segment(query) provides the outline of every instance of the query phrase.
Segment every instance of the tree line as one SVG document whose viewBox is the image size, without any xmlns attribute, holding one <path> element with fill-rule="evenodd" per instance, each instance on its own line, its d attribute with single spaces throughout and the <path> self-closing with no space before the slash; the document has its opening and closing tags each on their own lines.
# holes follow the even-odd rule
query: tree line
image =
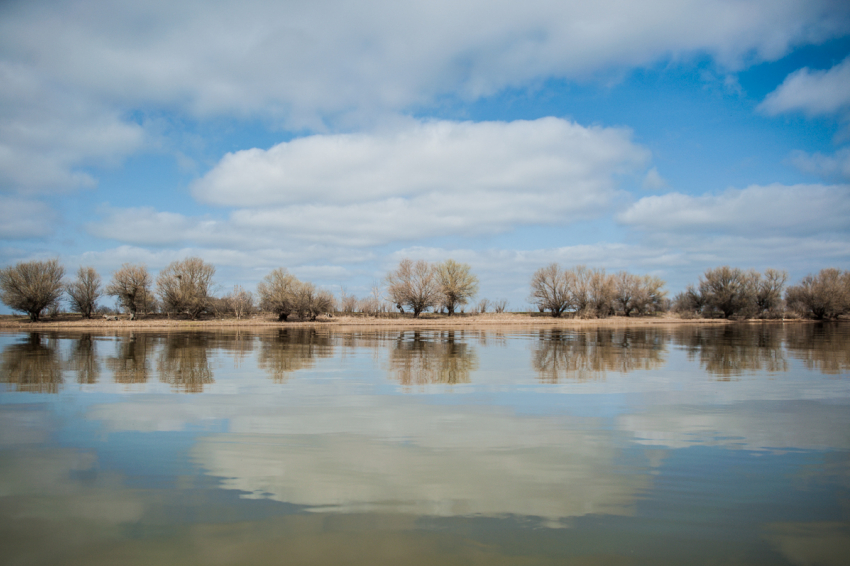
<svg viewBox="0 0 850 566">
<path fill-rule="evenodd" d="M 244 316 L 260 311 L 276 315 L 281 322 L 294 316 L 301 320 L 315 320 L 321 313 L 360 312 L 373 315 L 394 310 L 417 317 L 429 309 L 449 315 L 466 312 L 506 311 L 507 300 L 492 302 L 485 298 L 474 304 L 480 283 L 467 264 L 450 259 L 437 263 L 403 259 L 366 298 L 358 299 L 342 290 L 340 298 L 310 282 L 301 281 L 283 267 L 273 270 L 258 284 L 256 296 L 238 285 L 222 296 L 215 296 L 214 266 L 196 257 L 172 262 L 154 279 L 143 264 L 123 264 L 105 285 L 94 267 L 80 267 L 73 280 L 65 280 L 65 271 L 57 259 L 19 263 L 0 270 L 0 300 L 15 311 L 26 313 L 32 321 L 38 321 L 45 310 L 56 311 L 63 299 L 86 319 L 104 309 L 97 302 L 105 296 L 114 297 L 120 309 L 134 319 L 141 314 L 159 313 L 185 316 L 195 319 L 205 314 Z M 554 317 L 569 316 L 592 318 L 615 316 L 642 316 L 671 311 L 682 317 L 775 318 L 791 313 L 815 319 L 834 319 L 850 311 L 850 272 L 829 268 L 803 278 L 800 284 L 786 288 L 787 272 L 769 269 L 762 273 L 725 266 L 709 269 L 693 284 L 669 301 L 663 279 L 650 275 L 637 275 L 623 271 L 612 273 L 581 265 L 567 269 L 555 263 L 537 270 L 531 278 L 528 302 Z"/>
</svg>

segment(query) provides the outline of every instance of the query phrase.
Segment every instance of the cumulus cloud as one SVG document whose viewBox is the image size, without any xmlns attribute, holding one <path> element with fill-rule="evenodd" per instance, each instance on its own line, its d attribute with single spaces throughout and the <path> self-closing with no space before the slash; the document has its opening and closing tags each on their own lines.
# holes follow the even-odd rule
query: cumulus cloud
<svg viewBox="0 0 850 566">
<path fill-rule="evenodd" d="M 81 168 L 94 163 L 106 163 L 137 150 L 143 145 L 144 135 L 141 126 L 121 120 L 120 111 L 107 105 L 101 104 L 78 92 L 59 92 L 35 70 L 27 70 L 0 60 L 0 82 L 4 85 L 0 92 L 0 190 L 12 190 L 25 193 L 66 191 L 71 189 L 95 186 L 96 180 L 85 172 Z"/>
<path fill-rule="evenodd" d="M 792 164 L 802 171 L 808 173 L 827 179 L 835 179 L 850 180 L 850 148 L 845 147 L 837 151 L 831 155 L 825 155 L 818 152 L 811 154 L 801 151 L 797 151 L 793 152 L 790 158 Z"/>
<path fill-rule="evenodd" d="M 826 115 L 847 110 L 850 105 L 850 57 L 828 70 L 814 70 L 803 68 L 789 75 L 778 88 L 768 95 L 758 108 L 769 115 L 774 115 L 790 112 L 801 112 L 809 116 Z"/>
<path fill-rule="evenodd" d="M 720 232 L 730 235 L 786 235 L 807 236 L 826 232 L 845 231 L 850 227 L 850 185 L 787 185 L 774 184 L 767 186 L 754 185 L 743 189 L 728 189 L 722 193 L 694 196 L 674 192 L 663 195 L 644 197 L 616 217 L 624 225 L 654 232 L 693 233 Z"/>
<path fill-rule="evenodd" d="M 412 3 L 401 5 L 383 0 L 315 3 L 262 0 L 212 4 L 198 0 L 179 3 L 93 0 L 85 3 L 59 0 L 47 10 L 35 3 L 3 3 L 0 21 L 0 97 L 0 182 L 13 189 L 66 190 L 95 182 L 82 168 L 120 157 L 138 149 L 144 138 L 142 128 L 127 118 L 133 111 L 175 111 L 177 115 L 259 117 L 289 128 L 317 129 L 370 123 L 379 116 L 428 107 L 445 95 L 470 100 L 551 77 L 585 78 L 659 61 L 707 54 L 731 71 L 753 62 L 777 59 L 799 44 L 816 43 L 850 30 L 847 4 L 830 0 L 749 0 L 731 3 L 724 0 L 657 0 L 639 3 L 530 0 L 520 5 L 510 0 Z"/>
<path fill-rule="evenodd" d="M 585 127 L 556 117 L 530 121 L 473 123 L 441 121 L 408 123 L 404 128 L 369 134 L 315 135 L 283 143 L 268 150 L 253 149 L 226 155 L 216 167 L 194 185 L 193 194 L 200 201 L 237 208 L 225 219 L 202 219 L 146 208 L 104 210 L 105 220 L 89 225 L 90 233 L 137 245 L 171 245 L 187 242 L 244 249 L 274 246 L 282 238 L 323 245 L 372 246 L 444 235 L 476 235 L 500 233 L 523 225 L 563 223 L 601 213 L 617 195 L 618 175 L 639 170 L 649 158 L 649 152 L 632 141 L 630 131 L 617 128 Z"/>
<path fill-rule="evenodd" d="M 642 183 L 642 188 L 650 190 L 660 190 L 666 188 L 668 185 L 667 181 L 659 174 L 656 167 L 652 167 L 646 174 Z"/>
<path fill-rule="evenodd" d="M 613 187 L 612 173 L 628 172 L 643 164 L 649 157 L 648 151 L 632 142 L 629 129 L 586 127 L 559 118 L 544 118 L 532 121 L 496 122 L 457 122 L 445 121 L 411 122 L 400 128 L 376 133 L 328 135 L 314 135 L 279 144 L 268 150 L 254 149 L 227 154 L 217 166 L 195 184 L 193 194 L 198 200 L 219 205 L 249 207 L 316 202 L 352 203 L 436 193 L 480 197 L 483 192 L 514 194 L 520 192 L 533 199 L 535 195 L 562 196 L 583 201 L 607 196 Z"/>
<path fill-rule="evenodd" d="M 41 238 L 51 235 L 58 219 L 58 215 L 50 206 L 43 202 L 34 200 L 16 197 L 9 197 L 0 195 L 0 238 L 9 239 Z"/>
</svg>

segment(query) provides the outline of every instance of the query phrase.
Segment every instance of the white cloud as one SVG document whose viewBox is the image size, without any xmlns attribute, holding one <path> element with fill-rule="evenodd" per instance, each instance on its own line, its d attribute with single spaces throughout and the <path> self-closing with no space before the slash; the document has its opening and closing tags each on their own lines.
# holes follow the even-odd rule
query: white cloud
<svg viewBox="0 0 850 566">
<path fill-rule="evenodd" d="M 118 111 L 108 105 L 98 103 L 78 92 L 57 92 L 47 80 L 32 69 L 23 70 L 18 66 L 0 60 L 0 130 L 0 190 L 12 190 L 27 193 L 64 191 L 80 187 L 93 187 L 97 182 L 80 168 L 95 163 L 108 163 L 141 147 L 145 135 L 140 126 L 122 120 Z"/>
<path fill-rule="evenodd" d="M 252 149 L 226 155 L 217 166 L 195 184 L 193 194 L 198 200 L 219 205 L 250 207 L 318 202 L 349 203 L 439 193 L 449 197 L 468 195 L 477 198 L 468 205 L 487 205 L 476 199 L 484 192 L 503 193 L 506 197 L 520 192 L 531 198 L 538 194 L 580 201 L 595 200 L 613 189 L 612 174 L 631 171 L 643 164 L 649 157 L 648 151 L 632 142 L 630 131 L 616 128 L 585 127 L 558 118 L 545 118 L 532 121 L 490 122 L 410 121 L 400 128 L 375 133 L 310 136 L 279 144 L 268 150 Z"/>
<path fill-rule="evenodd" d="M 138 149 L 145 140 L 144 129 L 127 118 L 132 111 L 176 111 L 177 115 L 259 117 L 289 128 L 313 128 L 370 123 L 378 117 L 428 107 L 445 95 L 470 100 L 511 87 L 522 87 L 550 77 L 586 78 L 665 60 L 710 54 L 721 66 L 734 71 L 753 62 L 777 59 L 799 44 L 814 43 L 846 33 L 849 27 L 847 5 L 829 0 L 690 0 L 658 0 L 638 3 L 531 0 L 520 4 L 507 0 L 475 0 L 400 4 L 383 0 L 314 3 L 259 0 L 236 3 L 93 1 L 83 3 L 68 1 L 51 2 L 49 11 L 37 3 L 3 3 L 0 29 L 0 181 L 7 190 L 66 190 L 95 183 L 82 167 L 119 158 Z"/>
<path fill-rule="evenodd" d="M 850 185 L 797 185 L 789 186 L 774 184 L 767 186 L 754 185 L 743 189 L 730 189 L 715 195 L 692 196 L 674 192 L 663 195 L 644 197 L 617 216 L 618 222 L 651 232 L 693 233 L 722 232 L 728 235 L 781 236 L 796 236 L 845 231 L 850 227 Z"/>
<path fill-rule="evenodd" d="M 42 238 L 52 234 L 58 219 L 58 214 L 48 205 L 44 202 L 16 197 L 9 197 L 0 195 L 0 238 L 9 239 Z"/>
<path fill-rule="evenodd" d="M 500 122 L 408 122 L 403 129 L 358 135 L 315 135 L 280 144 L 268 150 L 251 149 L 228 155 L 192 189 L 199 200 L 238 208 L 226 219 L 194 218 L 150 208 L 103 209 L 106 218 L 87 227 L 92 234 L 138 245 L 171 245 L 189 243 L 245 249 L 272 247 L 283 239 L 322 245 L 363 247 L 449 235 L 469 236 L 500 233 L 522 225 L 561 224 L 602 213 L 617 195 L 617 176 L 639 170 L 649 158 L 649 151 L 631 141 L 631 133 L 624 129 L 581 126 L 555 117 L 532 121 Z"/>
<path fill-rule="evenodd" d="M 804 172 L 813 174 L 826 179 L 837 179 L 850 180 L 850 148 L 844 148 L 837 150 L 833 155 L 825 155 L 818 152 L 811 154 L 801 151 L 797 151 L 793 152 L 790 159 L 793 165 Z"/>
<path fill-rule="evenodd" d="M 666 188 L 668 185 L 667 181 L 659 174 L 656 167 L 652 167 L 646 174 L 642 183 L 642 188 L 650 190 L 660 190 Z"/>
<path fill-rule="evenodd" d="M 850 106 L 850 57 L 828 70 L 813 70 L 802 68 L 789 75 L 778 88 L 768 95 L 758 108 L 769 115 L 775 115 L 788 112 L 802 112 L 809 116 L 832 114 L 845 110 Z"/>
</svg>

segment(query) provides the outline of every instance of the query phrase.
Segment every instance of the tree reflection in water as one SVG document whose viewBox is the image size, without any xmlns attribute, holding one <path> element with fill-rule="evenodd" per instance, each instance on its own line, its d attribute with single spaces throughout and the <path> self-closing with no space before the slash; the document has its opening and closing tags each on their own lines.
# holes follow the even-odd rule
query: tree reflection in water
<svg viewBox="0 0 850 566">
<path fill-rule="evenodd" d="M 767 324 L 730 324 L 726 325 L 695 326 L 675 327 L 672 332 L 672 340 L 685 348 L 690 359 L 697 359 L 704 370 L 722 380 L 728 380 L 747 371 L 785 372 L 789 368 L 782 346 L 784 327 Z"/>
<path fill-rule="evenodd" d="M 208 352 L 212 346 L 213 334 L 196 332 L 176 335 L 168 335 L 158 358 L 157 367 L 160 381 L 171 385 L 174 390 L 189 393 L 198 393 L 203 391 L 204 386 L 214 382 L 213 375 L 208 358 Z"/>
<path fill-rule="evenodd" d="M 808 369 L 817 370 L 825 374 L 838 374 L 850 370 L 850 328 L 838 322 L 829 323 L 803 324 L 786 325 L 786 336 L 785 340 L 786 348 L 792 356 L 803 361 Z"/>
<path fill-rule="evenodd" d="M 63 381 L 62 366 L 58 348 L 58 341 L 54 335 L 34 332 L 28 335 L 26 341 L 7 346 L 2 353 L 2 364 L 0 364 L 0 381 L 11 384 L 15 391 L 46 393 L 57 393 Z"/>
<path fill-rule="evenodd" d="M 475 350 L 465 341 L 463 332 L 448 331 L 429 333 L 424 336 L 418 331 L 407 332 L 401 331 L 389 351 L 390 370 L 395 380 L 406 386 L 434 384 L 457 384 L 470 383 L 470 372 L 478 367 L 478 359 Z"/>
<path fill-rule="evenodd" d="M 547 383 L 557 383 L 562 380 L 587 381 L 604 379 L 606 371 L 625 373 L 637 370 L 647 370 L 661 367 L 665 362 L 664 335 L 658 329 L 630 328 L 617 329 L 607 328 L 598 328 L 575 331 L 558 330 L 539 330 L 538 339 L 533 345 L 532 365 L 541 381 Z"/>
<path fill-rule="evenodd" d="M 96 384 L 99 380 L 101 367 L 96 351 L 94 338 L 90 332 L 78 335 L 70 335 L 73 339 L 69 357 L 66 362 L 65 369 L 75 372 L 78 384 Z"/>
<path fill-rule="evenodd" d="M 309 328 L 294 328 L 292 329 L 281 329 L 275 334 L 261 334 L 258 361 L 258 367 L 266 372 L 277 383 L 285 383 L 292 372 L 313 367 L 315 362 L 315 358 L 329 358 L 334 354 L 330 334 Z"/>
<path fill-rule="evenodd" d="M 124 384 L 141 384 L 147 382 L 150 370 L 149 360 L 155 341 L 155 337 L 144 333 L 133 333 L 120 336 L 119 352 L 116 357 L 107 358 L 106 363 L 108 368 L 112 371 L 114 382 Z"/>
</svg>

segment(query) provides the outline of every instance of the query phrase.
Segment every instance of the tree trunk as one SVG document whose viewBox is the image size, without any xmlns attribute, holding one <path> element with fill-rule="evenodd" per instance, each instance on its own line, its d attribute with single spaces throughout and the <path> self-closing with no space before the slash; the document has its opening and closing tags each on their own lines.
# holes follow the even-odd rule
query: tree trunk
<svg viewBox="0 0 850 566">
<path fill-rule="evenodd" d="M 279 321 L 284 322 L 287 320 L 288 314 L 289 313 L 279 313 Z"/>
</svg>

